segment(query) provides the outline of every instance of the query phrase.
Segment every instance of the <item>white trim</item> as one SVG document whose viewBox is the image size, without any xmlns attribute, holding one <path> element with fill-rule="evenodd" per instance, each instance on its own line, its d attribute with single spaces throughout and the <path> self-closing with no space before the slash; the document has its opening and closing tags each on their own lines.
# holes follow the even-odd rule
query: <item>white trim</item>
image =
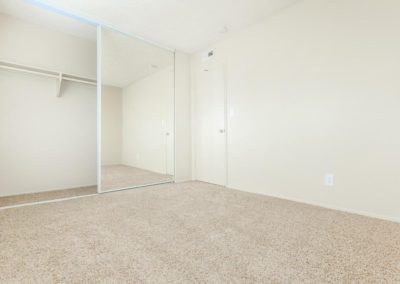
<svg viewBox="0 0 400 284">
<path fill-rule="evenodd" d="M 106 28 L 114 30 L 118 32 L 126 35 L 143 41 L 150 44 L 169 51 L 174 52 L 175 50 L 174 48 L 168 47 L 157 42 L 149 40 L 136 34 L 124 32 L 119 29 L 113 25 L 96 19 L 91 15 L 80 13 L 64 7 L 60 7 L 56 5 L 48 3 L 46 0 L 27 0 L 38 7 L 43 8 L 52 12 L 73 18 L 82 22 L 89 24 L 89 25 L 106 27 Z"/>
<path fill-rule="evenodd" d="M 115 192 L 122 191 L 126 190 L 135 189 L 152 186 L 166 184 L 173 184 L 176 182 L 172 180 L 171 181 L 167 181 L 163 182 L 152 183 L 140 185 L 128 187 L 115 189 L 107 190 L 102 191 L 101 194 L 103 194 Z"/>
<path fill-rule="evenodd" d="M 176 51 L 173 52 L 174 63 L 173 84 L 174 84 L 173 89 L 173 138 L 173 181 L 176 182 L 176 163 L 177 159 L 176 154 L 176 109 L 176 65 L 177 67 L 176 59 L 177 61 Z M 167 165 L 167 174 L 168 172 L 168 163 Z M 168 158 L 168 150 L 166 154 Z"/>
<path fill-rule="evenodd" d="M 99 194 L 100 193 L 96 193 L 94 194 L 90 194 L 79 196 L 68 197 L 64 198 L 60 198 L 48 200 L 33 202 L 24 203 L 20 204 L 1 207 L 0 206 L 0 210 L 4 210 L 9 209 L 30 206 L 45 204 L 53 203 L 71 200 L 88 197 L 94 196 L 98 196 Z M 168 182 L 154 183 L 148 184 L 131 187 L 113 190 L 110 190 L 101 192 L 101 194 L 111 193 L 125 190 L 141 188 L 151 186 L 166 184 L 173 184 L 176 182 L 172 181 L 166 181 Z"/>
<path fill-rule="evenodd" d="M 101 70 L 102 65 L 101 56 L 102 28 L 99 24 L 97 27 L 97 38 L 96 42 L 97 56 L 97 61 L 96 59 L 97 66 L 96 70 L 97 74 L 97 91 L 96 95 L 97 115 L 97 123 L 96 121 L 97 129 L 97 185 L 97 193 L 102 193 L 101 186 L 101 148 L 102 142 L 101 144 L 102 126 L 101 124 L 102 120 L 102 68 Z"/>
<path fill-rule="evenodd" d="M 399 223 L 400 223 L 400 219 L 393 217 L 377 214 L 356 210 L 339 207 L 326 205 L 302 200 L 300 199 L 290 199 L 282 197 L 276 196 L 272 196 L 270 197 L 274 197 L 287 200 L 305 204 L 319 207 L 327 209 L 339 211 L 352 214 L 360 215 L 366 217 L 378 219 L 388 221 Z"/>
<path fill-rule="evenodd" d="M 228 176 L 229 176 L 228 161 L 228 143 L 229 127 L 228 129 L 229 123 L 229 109 L 228 90 L 227 81 L 228 83 L 227 76 L 227 64 L 225 60 L 222 64 L 223 64 L 223 69 L 224 75 L 223 73 L 224 79 L 223 77 L 224 83 L 224 108 L 225 114 L 224 112 L 225 128 L 225 187 L 228 187 L 229 183 Z"/>
<path fill-rule="evenodd" d="M 183 178 L 185 179 L 180 179 L 173 181 L 176 183 L 181 183 L 193 181 L 192 179 L 188 178 Z"/>
<path fill-rule="evenodd" d="M 97 196 L 98 194 L 94 193 L 96 194 L 91 194 L 79 196 L 70 197 L 54 199 L 41 201 L 25 203 L 14 205 L 0 207 L 0 210 L 4 210 L 9 209 L 23 207 L 28 206 L 32 206 L 36 205 L 52 203 L 59 202 L 76 199 L 92 196 Z"/>
<path fill-rule="evenodd" d="M 197 152 L 196 148 L 197 146 L 195 137 L 196 131 L 196 105 L 195 101 L 197 96 L 195 85 L 195 79 L 196 71 L 194 67 L 194 64 L 192 64 L 193 58 L 191 55 L 189 59 L 190 60 L 189 65 L 190 71 L 189 69 L 190 77 L 190 84 L 189 88 L 190 92 L 190 114 L 191 122 L 190 120 L 191 147 L 191 180 L 196 180 L 197 178 L 196 172 L 197 172 L 196 166 L 197 160 Z"/>
<path fill-rule="evenodd" d="M 305 204 L 331 210 L 340 211 L 345 213 L 354 214 L 366 217 L 378 219 L 393 222 L 400 223 L 400 219 L 395 217 L 388 216 L 357 210 L 350 209 L 341 207 L 332 206 L 314 202 L 303 200 L 304 199 L 290 198 L 285 196 L 265 194 L 263 193 L 247 190 L 239 189 L 231 187 L 231 189 L 237 190 L 249 193 L 256 194 L 268 197 L 276 198 L 289 201 Z"/>
</svg>

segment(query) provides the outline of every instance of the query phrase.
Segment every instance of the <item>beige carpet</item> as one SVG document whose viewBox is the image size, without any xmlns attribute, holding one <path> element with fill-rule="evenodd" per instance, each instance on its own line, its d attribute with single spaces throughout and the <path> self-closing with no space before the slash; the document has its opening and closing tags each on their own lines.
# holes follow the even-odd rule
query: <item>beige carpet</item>
<svg viewBox="0 0 400 284">
<path fill-rule="evenodd" d="M 128 188 L 133 187 L 144 185 L 160 183 L 166 182 L 173 181 L 173 176 L 158 173 L 142 169 L 128 166 L 124 165 L 110 165 L 108 166 L 102 166 L 101 179 L 102 186 L 102 190 L 105 191 Z"/>
<path fill-rule="evenodd" d="M 83 187 L 70 189 L 50 191 L 34 193 L 24 194 L 9 196 L 0 197 L 0 208 L 9 206 L 22 204 L 36 202 L 58 199 L 96 194 L 97 192 L 97 186 L 92 186 L 88 187 Z"/>
<path fill-rule="evenodd" d="M 246 193 L 197 182 L 179 184 L 169 184 L 105 194 L 55 203 L 11 209 L 0 210 L 0 283 L 400 283 L 400 224 L 393 223 L 258 195 Z"/>
</svg>

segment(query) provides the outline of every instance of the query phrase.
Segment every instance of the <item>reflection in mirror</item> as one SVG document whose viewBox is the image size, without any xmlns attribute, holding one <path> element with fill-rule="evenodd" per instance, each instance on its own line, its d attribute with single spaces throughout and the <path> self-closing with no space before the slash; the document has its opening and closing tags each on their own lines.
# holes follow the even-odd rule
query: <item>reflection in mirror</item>
<svg viewBox="0 0 400 284">
<path fill-rule="evenodd" d="M 101 190 L 105 191 L 125 189 L 146 185 L 173 181 L 174 167 L 174 53 L 112 30 L 102 28 L 101 39 L 102 84 L 101 145 Z"/>
</svg>

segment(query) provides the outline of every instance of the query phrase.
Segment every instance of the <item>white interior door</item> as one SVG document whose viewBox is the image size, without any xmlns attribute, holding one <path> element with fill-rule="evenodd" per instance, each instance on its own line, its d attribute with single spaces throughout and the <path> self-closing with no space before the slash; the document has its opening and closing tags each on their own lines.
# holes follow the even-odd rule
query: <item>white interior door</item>
<svg viewBox="0 0 400 284">
<path fill-rule="evenodd" d="M 197 180 L 220 185 L 226 185 L 226 130 L 225 73 L 225 69 L 223 64 L 216 64 L 203 69 L 196 84 L 195 109 L 195 174 Z"/>
</svg>

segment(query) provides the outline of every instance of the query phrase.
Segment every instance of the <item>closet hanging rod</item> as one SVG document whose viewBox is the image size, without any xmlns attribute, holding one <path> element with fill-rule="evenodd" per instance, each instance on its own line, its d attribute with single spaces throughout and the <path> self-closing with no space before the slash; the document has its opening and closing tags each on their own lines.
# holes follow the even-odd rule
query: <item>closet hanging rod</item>
<svg viewBox="0 0 400 284">
<path fill-rule="evenodd" d="M 0 68 L 15 71 L 20 71 L 26 73 L 54 78 L 59 79 L 61 73 L 62 80 L 64 80 L 81 83 L 93 85 L 97 85 L 97 81 L 94 79 L 82 77 L 55 71 L 43 69 L 31 66 L 18 64 L 13 63 L 4 61 L 0 61 Z"/>
</svg>

